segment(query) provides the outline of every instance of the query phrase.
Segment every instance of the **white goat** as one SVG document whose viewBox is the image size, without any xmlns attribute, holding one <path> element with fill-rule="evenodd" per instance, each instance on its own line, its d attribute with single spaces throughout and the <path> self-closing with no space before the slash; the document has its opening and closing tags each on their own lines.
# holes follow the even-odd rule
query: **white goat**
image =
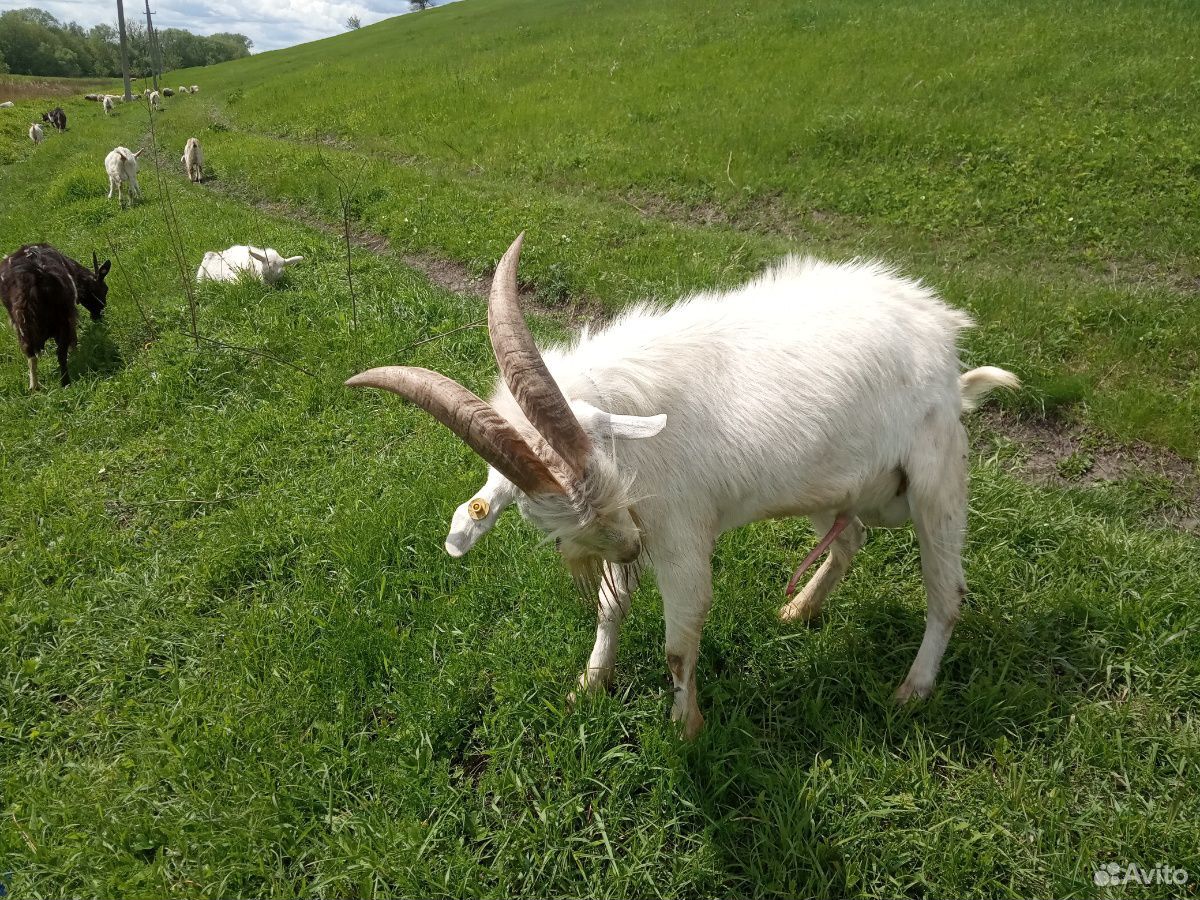
<svg viewBox="0 0 1200 900">
<path fill-rule="evenodd" d="M 156 90 L 150 93 L 149 99 L 151 107 L 156 110 L 160 109 L 160 92 Z"/>
<path fill-rule="evenodd" d="M 114 107 L 113 98 L 109 95 L 105 95 L 102 99 L 103 110 L 106 116 L 110 114 Z"/>
<path fill-rule="evenodd" d="M 135 153 L 120 145 L 107 155 L 104 162 L 110 185 L 107 197 L 111 199 L 115 187 L 119 203 L 122 199 L 122 185 L 128 182 L 128 190 L 131 198 L 141 198 L 140 187 L 137 180 L 138 164 L 138 158 L 144 150 L 140 150 Z"/>
<path fill-rule="evenodd" d="M 895 698 L 928 697 L 966 589 L 961 560 L 967 513 L 967 438 L 959 417 L 993 387 L 1018 385 L 1013 374 L 989 366 L 960 375 L 956 339 L 971 319 L 941 302 L 933 291 L 876 263 L 830 264 L 792 256 L 741 288 L 724 293 L 700 293 L 665 310 L 636 306 L 599 333 L 584 333 L 572 346 L 540 355 L 518 309 L 516 281 L 520 236 L 498 265 L 489 303 L 489 330 L 503 379 L 489 405 L 448 378 L 421 368 L 384 367 L 359 374 L 346 384 L 384 388 L 411 399 L 447 425 L 491 465 L 484 488 L 455 512 L 445 549 L 454 557 L 467 552 L 515 499 L 523 514 L 555 541 L 578 583 L 599 590 L 598 635 L 579 687 L 596 690 L 611 680 L 619 630 L 643 563 L 653 565 L 664 604 L 666 656 L 675 688 L 672 717 L 691 738 L 704 723 L 696 698 L 695 674 L 700 636 L 711 602 L 711 554 L 722 531 L 765 518 L 808 515 L 833 549 L 799 596 L 779 610 L 784 621 L 813 619 L 865 540 L 864 525 L 916 522 L 929 610 L 924 640 Z"/>
<path fill-rule="evenodd" d="M 199 93 L 199 89 L 198 85 L 191 85 L 190 89 L 190 93 L 194 94 Z"/>
<path fill-rule="evenodd" d="M 204 161 L 201 145 L 195 137 L 191 137 L 187 140 L 181 161 L 190 180 L 196 184 L 203 179 L 203 167 Z"/>
<path fill-rule="evenodd" d="M 236 245 L 223 251 L 206 253 L 196 275 L 198 283 L 207 280 L 227 282 L 233 282 L 245 275 L 270 285 L 279 280 L 285 267 L 303 261 L 304 256 L 283 257 L 272 248 L 266 249 L 243 245 Z"/>
<path fill-rule="evenodd" d="M 15 105 L 13 101 L 5 101 L 0 103 L 0 108 L 13 108 Z"/>
<path fill-rule="evenodd" d="M 177 92 L 178 94 L 182 95 L 190 92 L 188 88 L 184 86 L 179 86 Z"/>
<path fill-rule="evenodd" d="M 39 124 L 35 123 L 31 125 L 28 133 L 31 140 L 35 145 L 41 143 L 44 139 L 44 132 L 42 126 Z"/>
</svg>

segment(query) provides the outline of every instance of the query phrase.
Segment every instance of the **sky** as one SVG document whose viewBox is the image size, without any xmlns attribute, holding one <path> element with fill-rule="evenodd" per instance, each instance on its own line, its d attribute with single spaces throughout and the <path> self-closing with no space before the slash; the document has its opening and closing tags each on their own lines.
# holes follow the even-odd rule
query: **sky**
<svg viewBox="0 0 1200 900">
<path fill-rule="evenodd" d="M 151 0 L 150 5 L 156 27 L 161 29 L 176 27 L 200 34 L 231 32 L 246 34 L 253 42 L 254 52 L 281 48 L 344 32 L 345 19 L 356 14 L 364 26 L 409 11 L 408 0 L 160 0 Z M 116 24 L 116 0 L 0 0 L 0 11 L 30 7 L 44 8 L 61 21 L 74 21 L 85 27 L 101 23 Z M 144 24 L 145 0 L 124 0 L 126 19 L 136 17 Z M 452 0 L 439 0 L 438 6 Z"/>
</svg>

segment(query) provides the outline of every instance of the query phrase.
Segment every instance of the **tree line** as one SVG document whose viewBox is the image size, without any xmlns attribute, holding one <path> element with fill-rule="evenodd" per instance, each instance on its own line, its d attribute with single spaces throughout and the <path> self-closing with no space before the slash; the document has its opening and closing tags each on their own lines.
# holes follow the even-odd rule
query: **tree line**
<svg viewBox="0 0 1200 900">
<path fill-rule="evenodd" d="M 0 13 L 0 73 L 72 77 L 117 77 L 121 75 L 119 36 L 116 25 L 100 24 L 87 29 L 74 22 L 61 23 L 49 12 L 34 7 Z M 243 34 L 225 33 L 202 36 L 177 28 L 156 29 L 155 33 L 161 52 L 163 70 L 207 65 L 250 55 L 252 41 Z M 147 77 L 152 69 L 151 47 L 145 27 L 127 17 L 126 26 L 131 77 Z"/>
</svg>

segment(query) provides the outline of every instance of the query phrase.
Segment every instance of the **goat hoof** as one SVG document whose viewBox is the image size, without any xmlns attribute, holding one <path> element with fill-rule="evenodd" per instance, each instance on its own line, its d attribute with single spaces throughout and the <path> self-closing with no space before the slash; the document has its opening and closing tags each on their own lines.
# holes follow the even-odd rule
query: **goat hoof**
<svg viewBox="0 0 1200 900">
<path fill-rule="evenodd" d="M 894 694 L 894 702 L 898 705 L 903 705 L 914 699 L 928 699 L 932 693 L 933 683 L 921 684 L 907 678 L 896 690 Z"/>
<path fill-rule="evenodd" d="M 778 610 L 778 616 L 781 621 L 787 623 L 801 622 L 809 623 L 819 618 L 821 610 L 819 605 L 804 602 L 804 598 L 800 597 L 786 604 Z"/>
<path fill-rule="evenodd" d="M 705 723 L 704 716 L 695 710 L 686 720 L 678 720 L 673 724 L 676 724 L 679 730 L 679 735 L 681 739 L 689 742 L 695 740 L 698 735 L 703 728 Z"/>
<path fill-rule="evenodd" d="M 567 695 L 567 704 L 569 709 L 573 708 L 579 698 L 588 693 L 597 693 L 608 690 L 612 677 L 612 669 L 607 670 L 586 670 L 580 674 L 577 680 L 577 687 Z"/>
</svg>

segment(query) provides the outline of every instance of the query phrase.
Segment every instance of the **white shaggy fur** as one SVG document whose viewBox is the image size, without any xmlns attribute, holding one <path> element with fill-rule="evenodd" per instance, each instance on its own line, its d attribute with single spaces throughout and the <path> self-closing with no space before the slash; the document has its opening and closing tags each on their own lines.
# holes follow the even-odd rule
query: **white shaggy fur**
<svg viewBox="0 0 1200 900">
<path fill-rule="evenodd" d="M 254 278 L 269 285 L 275 283 L 282 275 L 285 267 L 303 261 L 303 256 L 282 257 L 275 249 L 236 245 L 223 251 L 206 253 L 196 275 L 197 282 L 209 281 L 234 282 L 244 275 Z"/>
<path fill-rule="evenodd" d="M 110 114 L 114 107 L 113 98 L 106 94 L 102 99 L 102 104 L 104 112 L 106 116 Z"/>
<path fill-rule="evenodd" d="M 150 93 L 149 98 L 151 107 L 156 110 L 160 109 L 160 101 L 161 99 L 159 91 L 155 90 Z"/>
<path fill-rule="evenodd" d="M 189 89 L 184 86 L 178 86 L 177 93 L 181 95 L 183 94 L 190 93 Z"/>
<path fill-rule="evenodd" d="M 994 386 L 1016 386 L 1016 378 L 1004 370 L 982 367 L 960 377 L 956 340 L 971 318 L 943 303 L 932 290 L 877 263 L 833 264 L 793 256 L 739 289 L 699 293 L 668 308 L 638 305 L 595 334 L 586 331 L 570 346 L 544 352 L 545 362 L 593 442 L 586 476 L 573 499 L 527 497 L 493 468 L 480 495 L 491 507 L 478 522 L 461 506 L 455 514 L 446 549 L 455 557 L 466 553 L 514 499 L 525 516 L 558 541 L 564 554 L 594 552 L 604 557 L 596 643 L 578 684 L 589 690 L 609 683 L 619 634 L 642 564 L 653 566 L 664 604 L 667 658 L 675 687 L 672 715 L 690 738 L 704 722 L 696 701 L 695 675 L 700 635 L 712 601 L 711 556 L 720 533 L 762 519 L 807 515 L 822 536 L 840 515 L 850 521 L 802 592 L 779 610 L 784 621 L 812 619 L 865 540 L 864 525 L 895 526 L 913 518 L 919 540 L 929 612 L 923 642 L 896 699 L 928 696 L 966 590 L 961 560 L 967 513 L 967 438 L 959 416 Z M 497 411 L 533 440 L 537 434 L 503 384 L 491 400 Z M 786 572 L 763 573 L 782 585 Z"/>
<path fill-rule="evenodd" d="M 28 133 L 32 142 L 39 145 L 44 139 L 44 132 L 41 125 L 36 123 L 31 125 Z"/>
<path fill-rule="evenodd" d="M 114 187 L 116 189 L 119 203 L 122 199 L 122 185 L 127 183 L 129 193 L 131 198 L 141 198 L 140 187 L 137 181 L 138 163 L 138 158 L 143 151 L 139 150 L 135 153 L 124 147 L 117 147 L 106 156 L 104 164 L 109 180 L 109 186 L 108 198 L 112 199 Z"/>
<path fill-rule="evenodd" d="M 204 160 L 201 145 L 195 137 L 191 137 L 187 140 L 181 160 L 189 179 L 196 184 L 202 180 Z"/>
<path fill-rule="evenodd" d="M 199 89 L 198 85 L 191 85 L 190 89 L 190 93 L 194 94 L 199 93 Z"/>
</svg>

